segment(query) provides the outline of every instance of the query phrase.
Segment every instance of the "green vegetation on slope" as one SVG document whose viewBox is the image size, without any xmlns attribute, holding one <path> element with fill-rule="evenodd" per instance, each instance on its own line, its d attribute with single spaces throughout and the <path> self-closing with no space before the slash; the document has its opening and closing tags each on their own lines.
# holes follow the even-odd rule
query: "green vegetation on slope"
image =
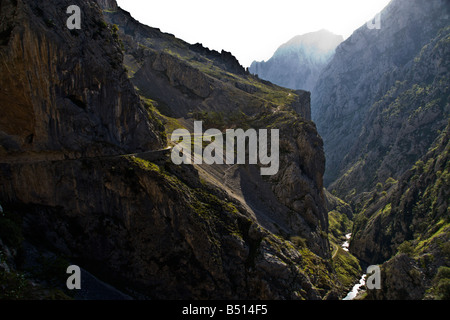
<svg viewBox="0 0 450 320">
<path fill-rule="evenodd" d="M 368 109 L 364 126 L 358 134 L 358 141 L 343 161 L 344 166 L 330 188 L 347 201 L 357 203 L 356 197 L 361 196 L 365 192 L 371 192 L 378 183 L 384 183 L 390 177 L 397 179 L 426 153 L 428 149 L 446 126 L 450 113 L 449 56 L 450 27 L 445 27 L 436 34 L 435 38 L 430 40 L 411 63 L 406 65 L 404 70 L 393 72 L 392 77 L 399 80 L 394 82 L 373 101 Z"/>
<path fill-rule="evenodd" d="M 332 264 L 338 279 L 347 292 L 351 289 L 354 284 L 358 281 L 362 273 L 361 267 L 357 258 L 353 256 L 350 252 L 343 249 L 343 243 L 351 241 L 346 236 L 352 233 L 353 226 L 352 217 L 353 213 L 351 208 L 347 203 L 325 190 L 325 195 L 328 204 L 329 232 L 329 239 L 332 249 Z"/>
<path fill-rule="evenodd" d="M 262 237 L 255 241 L 249 234 L 249 230 L 255 226 L 255 222 L 241 214 L 236 204 L 223 200 L 221 195 L 216 194 L 217 190 L 213 190 L 202 184 L 195 184 L 195 179 L 186 179 L 185 173 L 179 172 L 181 168 L 167 161 L 161 161 L 154 163 L 143 159 L 126 156 L 129 163 L 136 167 L 156 175 L 161 184 L 166 184 L 172 189 L 171 193 L 179 193 L 174 190 L 177 190 L 188 200 L 188 209 L 196 214 L 200 223 L 210 230 L 216 230 L 207 240 L 213 246 L 220 247 L 224 237 L 232 237 L 249 243 L 249 251 L 245 266 L 251 269 L 255 268 L 256 259 L 261 259 L 261 252 L 269 248 L 274 252 L 276 257 L 291 268 L 307 277 L 321 294 L 325 295 L 329 292 L 334 290 L 341 285 L 330 270 L 331 266 L 327 261 L 310 251 L 306 245 L 305 240 L 299 237 L 293 237 L 289 239 L 273 234 L 259 226 L 257 228 Z M 344 255 L 346 259 L 339 258 L 339 263 L 343 272 L 350 272 L 349 269 L 355 267 L 355 259 Z M 212 252 L 214 263 L 222 264 L 222 257 L 216 252 Z M 296 293 L 300 298 L 305 298 L 307 292 L 303 290 Z M 293 256 L 299 258 L 294 261 L 285 258 Z M 344 263 L 350 265 L 344 267 Z M 348 281 L 352 281 L 348 275 Z"/>
<path fill-rule="evenodd" d="M 391 179 L 383 186 L 360 198 L 359 212 L 356 216 L 354 228 L 355 232 L 355 240 L 352 244 L 354 252 L 370 263 L 381 263 L 390 259 L 405 260 L 402 255 L 408 256 L 411 260 L 410 264 L 416 264 L 429 283 L 423 285 L 428 291 L 427 298 L 436 298 L 443 293 L 435 294 L 437 287 L 445 291 L 446 280 L 438 281 L 431 281 L 441 268 L 446 268 L 450 266 L 450 221 L 449 209 L 450 189 L 450 159 L 449 154 L 450 148 L 448 126 L 430 149 L 426 156 L 420 160 L 397 182 Z"/>
</svg>

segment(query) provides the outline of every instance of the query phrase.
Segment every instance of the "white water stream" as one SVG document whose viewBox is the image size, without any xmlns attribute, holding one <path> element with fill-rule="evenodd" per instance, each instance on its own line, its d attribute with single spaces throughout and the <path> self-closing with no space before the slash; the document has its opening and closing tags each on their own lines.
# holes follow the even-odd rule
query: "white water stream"
<svg viewBox="0 0 450 320">
<path fill-rule="evenodd" d="M 347 235 L 345 236 L 347 240 L 342 244 L 343 251 L 344 250 L 348 252 L 349 250 L 349 241 L 351 237 L 352 234 L 350 232 L 349 234 L 345 234 Z"/>
<path fill-rule="evenodd" d="M 352 300 L 356 297 L 359 292 L 361 287 L 366 284 L 365 283 L 366 275 L 364 274 L 360 280 L 358 284 L 356 284 L 343 300 Z"/>
<path fill-rule="evenodd" d="M 355 284 L 353 288 L 352 289 L 343 300 L 352 300 L 356 297 L 359 292 L 361 287 L 365 285 L 366 275 L 364 274 L 361 278 L 359 282 L 360 283 Z M 343 251 L 344 250 L 348 252 L 349 250 L 349 241 L 351 237 L 352 234 L 350 233 L 345 235 L 347 240 L 342 244 Z"/>
</svg>

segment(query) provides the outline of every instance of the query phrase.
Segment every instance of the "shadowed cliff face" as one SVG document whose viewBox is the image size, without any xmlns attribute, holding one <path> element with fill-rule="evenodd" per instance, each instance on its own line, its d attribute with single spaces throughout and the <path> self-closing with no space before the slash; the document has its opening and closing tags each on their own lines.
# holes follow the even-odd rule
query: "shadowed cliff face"
<svg viewBox="0 0 450 320">
<path fill-rule="evenodd" d="M 213 119 L 209 126 L 217 128 L 271 128 L 280 130 L 281 164 L 279 173 L 266 181 L 247 168 L 237 171 L 236 177 L 228 179 L 232 186 L 228 186 L 226 168 L 221 169 L 218 179 L 225 182 L 220 186 L 230 189 L 234 189 L 245 204 L 250 206 L 256 219 L 271 231 L 289 236 L 300 236 L 308 240 L 308 247 L 323 257 L 329 256 L 329 245 L 325 235 L 328 230 L 328 221 L 322 191 L 323 182 L 324 158 L 321 139 L 318 135 L 315 126 L 310 120 L 310 92 L 285 89 L 246 73 L 234 57 L 225 52 L 221 53 L 204 48 L 200 44 L 190 45 L 174 36 L 140 24 L 122 9 L 112 10 L 107 5 L 103 14 L 109 23 L 118 25 L 120 39 L 124 42 L 125 54 L 124 62 L 127 67 L 130 78 L 142 96 L 152 101 L 163 115 L 174 118 L 184 118 L 183 123 L 192 121 L 192 114 L 201 113 L 213 113 L 219 120 Z M 207 166 L 203 168 L 207 173 L 211 169 Z M 263 186 L 261 190 L 250 186 Z"/>
<path fill-rule="evenodd" d="M 23 216 L 24 235 L 29 239 L 67 257 L 135 297 L 159 299 L 311 299 L 336 298 L 338 284 L 329 264 L 329 248 L 326 232 L 328 227 L 322 191 L 324 160 L 321 140 L 314 125 L 308 120 L 309 98 L 245 75 L 228 53 L 216 53 L 188 46 L 180 40 L 127 20 L 131 26 L 154 33 L 154 47 L 143 48 L 136 43 L 134 52 L 127 49 L 143 33 L 117 35 L 112 26 L 104 22 L 98 3 L 110 11 L 119 10 L 114 1 L 41 1 L 1 1 L 1 25 L 0 153 L 0 201 L 7 214 Z M 226 189 L 201 179 L 198 168 L 174 165 L 164 155 L 152 162 L 123 154 L 165 147 L 160 120 L 171 121 L 151 104 L 164 106 L 173 114 L 187 116 L 191 105 L 198 101 L 201 106 L 192 111 L 214 110 L 230 114 L 238 110 L 244 123 L 260 128 L 279 128 L 284 136 L 282 162 L 279 174 L 265 181 L 252 175 L 246 166 L 238 168 L 245 178 L 248 171 L 248 183 L 258 182 L 273 194 L 273 207 L 267 206 L 262 215 L 256 215 L 253 209 L 227 193 Z M 82 30 L 69 31 L 66 27 L 66 7 L 77 4 L 82 10 Z M 295 247 L 288 239 L 301 234 L 308 242 Z M 193 59 L 177 58 L 176 52 L 167 52 L 167 42 L 170 50 L 178 46 L 178 55 L 187 54 Z M 49 157 L 61 153 L 72 160 Z M 263 215 L 271 220 L 267 224 L 259 221 Z M 283 214 L 280 219 L 271 216 L 273 212 Z M 120 40 L 127 51 L 123 55 Z"/>
<path fill-rule="evenodd" d="M 449 25 L 448 2 L 439 0 L 427 1 L 411 1 L 397 0 L 392 2 L 381 12 L 381 29 L 369 30 L 365 24 L 336 49 L 336 54 L 322 73 L 312 95 L 312 113 L 324 142 L 327 161 L 325 184 L 330 190 L 335 189 L 341 197 L 368 191 L 379 182 L 383 183 L 389 177 L 397 178 L 424 154 L 437 136 L 437 131 L 445 128 L 449 112 L 448 101 L 448 46 L 444 44 L 449 30 L 440 35 L 439 30 Z"/>
<path fill-rule="evenodd" d="M 158 148 L 164 144 L 159 132 L 149 120 L 147 114 L 127 77 L 122 64 L 123 57 L 119 45 L 113 38 L 103 21 L 100 10 L 91 3 L 84 3 L 79 6 L 85 14 L 82 29 L 71 31 L 66 27 L 66 20 L 69 15 L 64 14 L 70 2 L 60 1 L 54 4 L 43 1 L 37 1 L 30 3 L 19 1 L 2 1 L 2 20 L 7 22 L 1 28 L 7 28 L 8 34 L 3 33 L 2 44 L 0 48 L 2 60 L 0 86 L 1 111 L 0 122 L 0 137 L 2 154 L 16 152 L 61 152 L 67 154 L 95 155 L 121 151 L 128 152 Z"/>
<path fill-rule="evenodd" d="M 381 29 L 371 30 L 364 25 L 338 47 L 335 56 L 324 70 L 312 94 L 312 113 L 323 139 L 327 160 L 325 184 L 328 189 L 353 205 L 355 212 L 350 252 L 367 264 L 382 264 L 382 289 L 368 292 L 368 299 L 433 299 L 440 295 L 433 292 L 437 284 L 433 282 L 438 270 L 449 266 L 448 241 L 448 122 L 450 109 L 449 98 L 449 1 L 393 0 L 381 13 Z"/>
<path fill-rule="evenodd" d="M 17 165 L 1 165 L 0 173 L 2 197 L 15 195 L 14 203 L 26 203 L 25 230 L 29 236 L 42 245 L 48 244 L 59 253 L 70 257 L 75 262 L 97 274 L 103 279 L 136 296 L 137 292 L 151 299 L 195 298 L 222 299 L 250 299 L 256 297 L 272 299 L 289 298 L 320 299 L 332 286 L 331 280 L 323 280 L 326 285 L 319 292 L 303 270 L 325 262 L 307 250 L 302 255 L 295 247 L 265 230 L 249 218 L 248 212 L 219 199 L 221 194 L 214 195 L 202 185 L 194 172 L 184 172 L 177 178 L 177 168 L 168 163 L 157 166 L 141 160 L 120 158 L 98 161 L 91 160 Z M 327 279 L 327 270 L 317 270 L 317 279 Z M 5 205 L 6 210 L 14 210 L 14 205 Z"/>
<path fill-rule="evenodd" d="M 449 166 L 449 126 L 447 126 L 428 153 L 421 159 L 397 181 L 393 180 L 384 186 L 384 192 L 373 192 L 360 202 L 364 203 L 361 211 L 357 216 L 354 227 L 354 235 L 350 245 L 350 250 L 363 260 L 371 264 L 382 263 L 382 290 L 369 293 L 369 298 L 376 299 L 438 299 L 441 294 L 445 294 L 445 285 L 439 288 L 439 279 L 435 279 L 441 268 L 448 268 L 450 264 L 449 240 L 450 236 L 450 222 L 448 212 L 450 191 Z"/>
</svg>

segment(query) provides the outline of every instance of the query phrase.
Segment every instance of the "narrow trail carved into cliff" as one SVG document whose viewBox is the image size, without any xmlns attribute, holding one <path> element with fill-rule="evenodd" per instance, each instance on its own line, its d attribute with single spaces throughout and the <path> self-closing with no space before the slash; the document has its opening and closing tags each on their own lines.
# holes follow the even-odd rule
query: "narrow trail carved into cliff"
<svg viewBox="0 0 450 320">
<path fill-rule="evenodd" d="M 152 150 L 138 153 L 122 154 L 100 156 L 84 157 L 80 157 L 70 158 L 67 154 L 61 153 L 27 153 L 15 156 L 9 156 L 0 160 L 0 164 L 25 164 L 47 162 L 60 162 L 69 161 L 92 160 L 99 160 L 119 158 L 120 157 L 133 156 L 147 160 L 153 159 L 154 160 L 159 158 L 159 157 L 170 153 L 173 147 L 168 147 L 164 149 Z"/>
</svg>

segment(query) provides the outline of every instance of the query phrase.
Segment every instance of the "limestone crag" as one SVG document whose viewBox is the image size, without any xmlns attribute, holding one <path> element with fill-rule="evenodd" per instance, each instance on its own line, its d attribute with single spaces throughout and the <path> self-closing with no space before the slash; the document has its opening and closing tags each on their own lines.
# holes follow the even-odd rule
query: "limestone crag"
<svg viewBox="0 0 450 320">
<path fill-rule="evenodd" d="M 314 124 L 311 122 L 310 93 L 306 91 L 285 89 L 247 74 L 229 54 L 210 51 L 199 44 L 189 45 L 171 35 L 163 33 L 156 29 L 140 25 L 126 12 L 120 9 L 114 12 L 105 11 L 105 17 L 112 24 L 117 24 L 125 47 L 125 62 L 128 66 L 130 78 L 143 96 L 155 102 L 157 108 L 162 114 L 175 118 L 190 118 L 194 114 L 202 114 L 201 118 L 214 128 L 276 128 L 280 130 L 280 143 L 283 147 L 278 174 L 265 181 L 251 170 L 237 170 L 235 179 L 243 183 L 234 183 L 233 188 L 241 188 L 246 204 L 250 204 L 257 219 L 266 222 L 263 226 L 274 232 L 281 232 L 287 236 L 300 234 L 307 239 L 309 248 L 323 257 L 330 255 L 328 241 L 324 236 L 328 231 L 328 226 L 322 191 L 324 163 L 323 146 Z M 254 191 L 261 185 L 261 191 Z M 216 118 L 207 117 L 212 113 Z"/>
<path fill-rule="evenodd" d="M 298 97 L 296 93 L 259 80 L 237 68 L 231 54 L 197 53 L 181 40 L 135 22 L 112 1 L 59 0 L 53 1 L 1 0 L 0 112 L 0 201 L 5 212 L 0 218 L 1 227 L 12 232 L 0 234 L 2 249 L 13 244 L 20 247 L 24 237 L 37 248 L 42 247 L 64 257 L 134 298 L 143 299 L 330 299 L 339 297 L 339 285 L 329 262 L 326 213 L 322 191 L 324 163 L 322 142 L 313 123 L 307 117 L 309 110 L 308 97 Z M 226 189 L 202 178 L 199 167 L 175 166 L 164 152 L 150 162 L 129 154 L 166 148 L 164 126 L 189 122 L 169 117 L 175 115 L 190 117 L 195 115 L 216 124 L 209 116 L 222 116 L 222 124 L 232 127 L 250 125 L 259 128 L 280 128 L 284 136 L 284 154 L 279 175 L 257 184 L 273 194 L 274 211 L 268 206 L 258 216 L 252 207 L 228 194 Z M 69 31 L 66 26 L 66 7 L 77 4 L 83 12 L 83 29 Z M 9 271 L 20 272 L 22 263 L 17 254 L 9 254 L 15 261 L 6 263 Z M 289 236 L 300 234 L 309 241 L 303 245 L 293 245 Z M 254 170 L 258 166 L 237 166 L 239 171 Z M 270 216 L 278 210 L 284 211 L 281 217 Z M 264 215 L 271 223 L 259 222 Z M 63 154 L 49 160 L 49 154 Z M 113 26 L 111 17 L 119 19 Z M 58 285 L 65 287 L 65 280 Z"/>
<path fill-rule="evenodd" d="M 349 196 L 370 190 L 379 182 L 383 183 L 389 177 L 397 178 L 425 153 L 438 135 L 436 131 L 445 128 L 448 115 L 448 48 L 445 44 L 448 31 L 439 32 L 449 24 L 448 5 L 447 1 L 435 0 L 427 2 L 419 0 L 414 1 L 394 0 L 381 13 L 382 29 L 370 29 L 364 24 L 336 49 L 336 54 L 322 73 L 312 94 L 312 113 L 324 142 L 327 161 L 325 184 L 331 190 L 336 189 L 341 197 Z"/>
<path fill-rule="evenodd" d="M 157 128 L 150 122 L 147 114 L 127 77 L 126 72 L 121 63 L 123 58 L 120 48 L 101 18 L 101 13 L 94 3 L 83 3 L 80 7 L 86 15 L 84 29 L 71 31 L 65 25 L 65 16 L 60 14 L 69 6 L 69 2 L 61 1 L 54 5 L 41 0 L 30 5 L 26 2 L 2 1 L 2 15 L 10 34 L 3 33 L 1 50 L 3 62 L 1 66 L 0 95 L 1 103 L 0 129 L 1 153 L 22 152 L 59 152 L 69 155 L 95 155 L 113 153 L 124 153 L 161 147 L 164 143 Z M 92 74 L 86 75 L 85 70 L 90 70 Z"/>
<path fill-rule="evenodd" d="M 448 213 L 449 187 L 449 126 L 439 137 L 428 153 L 421 159 L 397 181 L 392 179 L 380 189 L 369 194 L 361 199 L 363 204 L 355 221 L 352 239 L 350 243 L 350 251 L 369 264 L 383 263 L 385 283 L 381 292 L 371 294 L 371 298 L 384 299 L 420 299 L 428 297 L 431 288 L 438 285 L 433 283 L 433 279 L 437 276 L 439 269 L 450 267 L 450 261 L 449 247 L 450 223 Z M 435 298 L 440 295 L 431 293 L 431 298 Z"/>
</svg>

